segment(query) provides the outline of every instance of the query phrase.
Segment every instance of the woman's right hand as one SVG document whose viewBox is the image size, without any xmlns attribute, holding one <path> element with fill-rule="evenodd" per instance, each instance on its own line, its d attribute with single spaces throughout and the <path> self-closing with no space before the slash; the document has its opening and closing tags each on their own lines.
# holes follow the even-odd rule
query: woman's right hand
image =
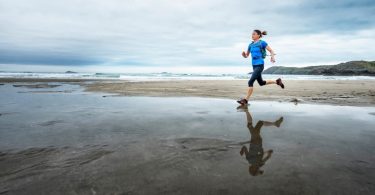
<svg viewBox="0 0 375 195">
<path fill-rule="evenodd" d="M 273 63 L 275 63 L 275 59 L 274 56 L 271 56 L 270 62 L 271 61 Z"/>
<path fill-rule="evenodd" d="M 243 51 L 242 54 L 243 57 L 246 58 L 247 58 L 245 51 Z"/>
</svg>

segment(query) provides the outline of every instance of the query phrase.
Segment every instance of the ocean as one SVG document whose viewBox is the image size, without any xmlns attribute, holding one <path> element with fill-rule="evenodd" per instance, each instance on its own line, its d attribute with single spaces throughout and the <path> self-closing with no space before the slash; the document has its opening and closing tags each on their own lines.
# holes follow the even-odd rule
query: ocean
<svg viewBox="0 0 375 195">
<path fill-rule="evenodd" d="M 178 73 L 163 72 L 157 73 L 94 73 L 56 72 L 0 72 L 0 78 L 39 78 L 48 79 L 46 78 L 55 79 L 92 79 L 115 80 L 144 81 L 172 80 L 225 80 L 248 79 L 251 75 L 251 73 L 247 74 L 200 74 Z M 336 76 L 314 75 L 287 75 L 263 74 L 263 79 L 270 79 L 281 78 L 285 80 L 375 80 L 375 76 Z"/>
</svg>

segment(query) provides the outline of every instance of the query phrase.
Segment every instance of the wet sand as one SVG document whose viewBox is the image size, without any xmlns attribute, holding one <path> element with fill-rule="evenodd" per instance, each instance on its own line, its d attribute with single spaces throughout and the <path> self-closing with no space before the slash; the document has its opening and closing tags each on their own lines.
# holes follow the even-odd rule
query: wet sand
<svg viewBox="0 0 375 195">
<path fill-rule="evenodd" d="M 257 101 L 248 107 L 240 107 L 232 100 L 217 98 L 182 97 L 141 97 L 107 96 L 103 98 L 104 94 L 87 92 L 77 84 L 49 83 L 54 88 L 47 88 L 24 86 L 14 87 L 12 82 L 0 87 L 0 194 L 191 194 L 372 194 L 375 189 L 375 157 L 373 153 L 375 134 L 375 107 L 360 107 L 302 104 L 287 102 Z M 69 93 L 60 93 L 60 91 L 72 91 Z"/>
</svg>

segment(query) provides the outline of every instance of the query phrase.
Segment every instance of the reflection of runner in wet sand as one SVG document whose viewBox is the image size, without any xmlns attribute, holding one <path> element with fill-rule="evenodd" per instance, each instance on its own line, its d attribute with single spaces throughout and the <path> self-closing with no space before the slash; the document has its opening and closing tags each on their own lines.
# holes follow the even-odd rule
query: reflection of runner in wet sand
<svg viewBox="0 0 375 195">
<path fill-rule="evenodd" d="M 271 156 L 273 150 L 269 150 L 265 152 L 262 146 L 262 138 L 260 134 L 260 131 L 263 126 L 273 126 L 280 127 L 281 124 L 283 120 L 283 117 L 281 117 L 277 120 L 275 122 L 271 122 L 259 120 L 256 124 L 254 128 L 253 124 L 253 120 L 251 115 L 248 110 L 247 105 L 242 105 L 237 108 L 237 109 L 242 110 L 246 113 L 247 121 L 247 126 L 250 132 L 251 137 L 250 142 L 249 151 L 246 146 L 242 147 L 240 152 L 241 156 L 245 153 L 247 159 L 249 163 L 249 172 L 251 175 L 256 176 L 260 174 L 263 174 L 264 171 L 260 169 Z"/>
</svg>

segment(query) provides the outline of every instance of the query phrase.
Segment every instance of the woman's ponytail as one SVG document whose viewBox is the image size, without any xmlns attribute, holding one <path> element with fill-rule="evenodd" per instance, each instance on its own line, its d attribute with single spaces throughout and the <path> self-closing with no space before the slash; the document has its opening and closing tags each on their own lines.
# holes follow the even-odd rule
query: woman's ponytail
<svg viewBox="0 0 375 195">
<path fill-rule="evenodd" d="M 267 35 L 267 31 L 262 31 L 257 29 L 253 31 L 256 32 L 261 38 L 263 35 Z"/>
</svg>

